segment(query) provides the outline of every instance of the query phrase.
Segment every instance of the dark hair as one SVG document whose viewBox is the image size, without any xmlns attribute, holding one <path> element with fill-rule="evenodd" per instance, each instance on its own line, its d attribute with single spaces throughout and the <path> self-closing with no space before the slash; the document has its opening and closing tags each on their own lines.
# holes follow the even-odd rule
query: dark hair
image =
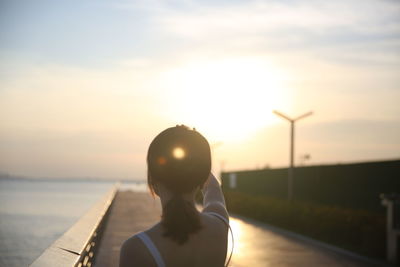
<svg viewBox="0 0 400 267">
<path fill-rule="evenodd" d="M 209 143 L 200 133 L 185 126 L 180 126 L 172 127 L 165 130 L 155 137 L 149 147 L 147 156 L 148 174 L 148 184 L 151 192 L 154 196 L 154 188 L 156 184 L 160 183 L 166 187 L 173 195 L 169 202 L 163 208 L 162 218 L 161 222 L 164 228 L 164 236 L 169 237 L 178 243 L 183 244 L 188 240 L 189 234 L 194 233 L 201 229 L 201 225 L 199 213 L 193 205 L 183 199 L 182 194 L 192 192 L 197 188 L 203 186 L 209 175 L 211 170 L 211 155 Z"/>
</svg>

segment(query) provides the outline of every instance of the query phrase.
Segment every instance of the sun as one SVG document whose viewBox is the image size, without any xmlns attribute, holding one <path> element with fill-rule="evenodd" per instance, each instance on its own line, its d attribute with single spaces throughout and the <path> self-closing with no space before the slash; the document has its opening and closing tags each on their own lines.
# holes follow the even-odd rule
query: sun
<svg viewBox="0 0 400 267">
<path fill-rule="evenodd" d="M 284 75 L 276 68 L 262 60 L 253 58 L 235 58 L 216 61 L 195 61 L 171 70 L 166 74 L 169 91 L 174 93 L 168 95 L 172 104 L 169 109 L 168 116 L 188 125 L 194 126 L 199 129 L 212 139 L 221 141 L 242 139 L 257 130 L 269 124 L 273 115 L 271 111 L 276 107 L 282 105 L 286 96 L 286 90 L 284 84 Z"/>
</svg>

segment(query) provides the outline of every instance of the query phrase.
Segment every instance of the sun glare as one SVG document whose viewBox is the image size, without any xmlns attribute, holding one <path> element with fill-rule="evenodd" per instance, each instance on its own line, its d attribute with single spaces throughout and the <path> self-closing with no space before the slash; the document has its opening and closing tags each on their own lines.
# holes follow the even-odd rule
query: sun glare
<svg viewBox="0 0 400 267">
<path fill-rule="evenodd" d="M 271 111 L 278 106 L 281 106 L 285 98 L 286 90 L 283 83 L 285 76 L 277 69 L 262 60 L 250 58 L 243 58 L 206 62 L 202 61 L 194 62 L 167 72 L 167 85 L 175 94 L 172 100 L 173 104 L 168 116 L 199 128 L 214 140 L 236 140 L 245 138 L 255 131 L 269 124 L 272 117 Z"/>
<path fill-rule="evenodd" d="M 185 157 L 185 152 L 182 148 L 178 147 L 176 147 L 173 151 L 173 156 L 178 159 L 181 159 Z"/>
</svg>

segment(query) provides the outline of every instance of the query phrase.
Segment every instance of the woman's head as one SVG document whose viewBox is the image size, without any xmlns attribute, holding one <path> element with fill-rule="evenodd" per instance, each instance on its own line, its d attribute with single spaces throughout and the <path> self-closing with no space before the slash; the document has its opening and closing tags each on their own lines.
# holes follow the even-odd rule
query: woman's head
<svg viewBox="0 0 400 267">
<path fill-rule="evenodd" d="M 170 191 L 175 194 L 182 194 L 190 192 L 204 184 L 210 174 L 211 166 L 211 156 L 209 143 L 201 134 L 183 125 L 169 128 L 157 135 L 150 145 L 147 156 L 148 172 L 148 183 L 151 191 L 154 192 L 154 188 L 159 182 Z"/>
<path fill-rule="evenodd" d="M 183 198 L 182 194 L 193 192 L 197 187 L 202 187 L 208 178 L 211 170 L 211 155 L 209 143 L 201 134 L 183 125 L 166 129 L 157 136 L 150 145 L 147 156 L 148 172 L 148 182 L 151 192 L 154 193 L 156 187 L 160 184 L 173 194 L 163 208 L 162 220 L 161 222 L 164 228 L 164 236 L 168 237 L 180 244 L 185 243 L 188 239 L 190 234 L 197 232 L 202 227 L 198 211 L 193 204 Z"/>
</svg>

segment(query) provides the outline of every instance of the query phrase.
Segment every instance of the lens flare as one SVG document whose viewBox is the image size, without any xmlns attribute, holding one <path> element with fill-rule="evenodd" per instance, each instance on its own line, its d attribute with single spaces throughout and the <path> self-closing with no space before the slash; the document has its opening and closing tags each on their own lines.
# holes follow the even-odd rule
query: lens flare
<svg viewBox="0 0 400 267">
<path fill-rule="evenodd" d="M 165 165 L 166 163 L 166 159 L 163 157 L 159 157 L 157 160 L 158 164 L 161 165 Z"/>
<path fill-rule="evenodd" d="M 173 156 L 177 159 L 181 159 L 185 157 L 185 152 L 182 148 L 178 147 L 174 148 L 173 152 Z"/>
</svg>

